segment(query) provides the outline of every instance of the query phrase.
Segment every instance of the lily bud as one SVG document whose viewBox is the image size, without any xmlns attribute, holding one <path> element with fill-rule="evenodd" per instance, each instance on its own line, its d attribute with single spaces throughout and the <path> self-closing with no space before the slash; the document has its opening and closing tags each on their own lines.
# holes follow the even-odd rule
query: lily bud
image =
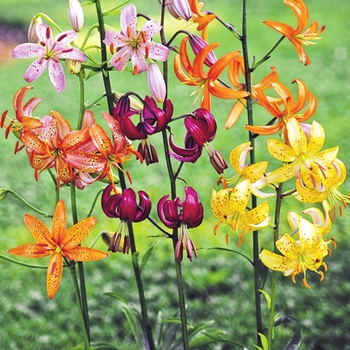
<svg viewBox="0 0 350 350">
<path fill-rule="evenodd" d="M 147 75 L 147 79 L 149 88 L 152 95 L 157 102 L 164 102 L 166 95 L 166 88 L 163 76 L 157 64 L 156 63 L 152 63 L 148 66 Z"/>
<path fill-rule="evenodd" d="M 192 13 L 189 4 L 187 0 L 168 0 L 166 3 L 169 12 L 173 17 L 177 19 L 181 19 L 181 18 L 187 21 L 192 18 Z"/>
<path fill-rule="evenodd" d="M 193 52 L 196 55 L 205 47 L 209 44 L 203 39 L 199 36 L 195 34 L 191 34 L 193 35 L 189 35 L 189 42 Z M 209 67 L 210 67 L 217 62 L 217 59 L 215 54 L 214 51 L 210 51 L 206 57 L 204 63 Z"/>
<path fill-rule="evenodd" d="M 4 199 L 6 198 L 7 194 L 8 191 L 6 189 L 2 188 L 0 190 L 0 202 Z"/>
<path fill-rule="evenodd" d="M 78 74 L 80 72 L 81 68 L 81 61 L 74 60 L 70 59 L 67 59 L 66 62 L 66 67 L 69 73 L 74 74 Z"/>
<path fill-rule="evenodd" d="M 28 41 L 32 43 L 38 43 L 39 41 L 39 39 L 37 35 L 37 26 L 40 24 L 42 24 L 42 20 L 40 16 L 36 17 L 37 16 L 34 16 L 31 21 L 29 25 L 27 36 L 28 37 Z"/>
<path fill-rule="evenodd" d="M 82 29 L 84 22 L 84 15 L 81 4 L 78 0 L 69 0 L 68 11 L 68 17 L 70 25 L 74 31 L 78 32 Z"/>
</svg>

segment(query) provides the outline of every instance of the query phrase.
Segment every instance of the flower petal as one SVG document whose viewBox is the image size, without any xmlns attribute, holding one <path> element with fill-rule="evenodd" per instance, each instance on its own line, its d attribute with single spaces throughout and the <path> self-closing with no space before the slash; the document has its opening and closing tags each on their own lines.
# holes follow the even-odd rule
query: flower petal
<svg viewBox="0 0 350 350">
<path fill-rule="evenodd" d="M 98 260 L 108 257 L 109 255 L 108 253 L 98 250 L 86 247 L 81 247 L 79 246 L 69 250 L 67 253 L 64 250 L 63 253 L 69 260 L 79 261 L 83 261 L 83 262 L 87 261 L 91 261 Z"/>
<path fill-rule="evenodd" d="M 63 259 L 61 253 L 55 253 L 51 256 L 48 267 L 46 279 L 47 291 L 49 298 L 52 299 L 55 295 L 59 287 L 62 278 L 63 266 Z"/>
<path fill-rule="evenodd" d="M 57 92 L 61 92 L 65 90 L 66 84 L 66 82 L 64 72 L 60 62 L 55 60 L 56 59 L 51 59 L 49 60 L 48 61 L 48 69 L 50 80 Z"/>
<path fill-rule="evenodd" d="M 27 69 L 24 75 L 24 79 L 29 83 L 33 82 L 35 80 L 43 74 L 48 65 L 48 59 L 39 58 L 38 59 L 31 63 L 31 64 Z"/>
<path fill-rule="evenodd" d="M 24 244 L 14 248 L 8 250 L 8 253 L 14 255 L 23 257 L 28 258 L 38 258 L 45 257 L 51 254 L 51 250 L 47 248 L 49 247 L 48 246 L 44 244 L 28 243 L 29 244 Z"/>
<path fill-rule="evenodd" d="M 43 56 L 45 53 L 45 48 L 42 46 L 37 44 L 29 43 L 25 43 L 17 46 L 13 49 L 12 53 L 12 57 L 15 58 L 25 59 L 27 58 Z"/>
<path fill-rule="evenodd" d="M 64 236 L 66 232 L 66 224 L 67 220 L 66 213 L 66 209 L 65 204 L 63 200 L 60 200 L 57 204 L 54 213 L 52 224 L 52 239 L 59 245 L 61 241 L 61 237 L 65 237 Z"/>
</svg>

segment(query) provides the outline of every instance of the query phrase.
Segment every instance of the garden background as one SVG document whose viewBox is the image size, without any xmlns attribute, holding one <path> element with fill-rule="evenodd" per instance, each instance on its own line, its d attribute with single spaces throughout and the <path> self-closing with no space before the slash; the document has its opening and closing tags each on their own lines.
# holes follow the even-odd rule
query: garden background
<svg viewBox="0 0 350 350">
<path fill-rule="evenodd" d="M 199 250 L 199 257 L 192 262 L 184 261 L 183 268 L 187 299 L 188 321 L 192 324 L 201 321 L 213 321 L 213 326 L 222 329 L 228 337 L 252 349 L 255 341 L 254 331 L 253 272 L 244 258 L 232 253 L 208 248 L 217 247 L 236 249 L 236 238 L 233 234 L 227 247 L 225 241 L 226 230 L 221 228 L 215 237 L 212 230 L 217 221 L 210 211 L 209 202 L 211 189 L 216 187 L 217 175 L 204 155 L 196 164 L 186 164 L 183 176 L 193 181 L 205 207 L 206 218 L 202 225 L 192 231 L 191 236 Z M 286 39 L 276 53 L 257 74 L 264 76 L 272 65 L 277 66 L 280 79 L 286 83 L 297 77 L 305 81 L 309 89 L 318 99 L 318 108 L 314 118 L 325 128 L 326 140 L 324 148 L 340 145 L 339 158 L 343 160 L 349 172 L 350 64 L 350 42 L 349 31 L 350 1 L 338 0 L 337 4 L 324 0 L 306 0 L 311 19 L 327 26 L 321 40 L 306 50 L 312 62 L 307 68 L 297 61 L 297 54 Z M 58 293 L 52 301 L 47 298 L 45 286 L 45 270 L 27 268 L 0 259 L 0 349 L 71 349 L 81 341 L 71 282 L 66 271 Z M 299 320 L 302 326 L 303 343 L 299 349 L 350 349 L 350 235 L 349 231 L 350 215 L 345 209 L 343 218 L 336 221 L 331 232 L 339 246 L 326 260 L 329 270 L 320 284 L 318 274 L 308 273 L 309 290 L 304 287 L 300 280 L 295 285 L 287 278 L 279 274 L 276 312 L 281 315 L 289 315 Z M 132 335 L 119 302 L 102 294 L 115 290 L 138 308 L 138 296 L 129 255 L 114 254 L 105 260 L 86 264 L 87 288 L 91 322 L 91 336 L 93 340 L 113 342 L 121 349 L 134 349 Z M 17 90 L 24 85 L 23 74 L 30 61 L 9 59 L 12 46 L 26 41 L 26 31 L 32 16 L 39 12 L 47 13 L 65 30 L 69 29 L 67 18 L 67 1 L 51 1 L 1 0 L 0 9 L 0 113 L 8 108 L 13 116 L 12 99 Z M 171 245 L 166 239 L 149 237 L 155 232 L 147 221 L 136 225 L 136 238 L 141 256 L 153 243 L 157 243 L 143 273 L 146 296 L 148 300 L 151 321 L 155 322 L 158 313 L 161 309 L 164 317 L 171 317 L 177 311 L 177 293 Z M 36 183 L 25 152 L 13 155 L 15 140 L 12 135 L 5 141 L 4 130 L 0 130 L 0 188 L 11 188 L 38 207 L 50 212 L 55 200 L 51 178 L 44 172 Z M 251 0 L 248 5 L 250 54 L 261 58 L 279 36 L 261 23 L 263 19 L 268 19 L 294 23 L 294 14 L 279 0 Z M 7 255 L 6 250 L 33 239 L 23 223 L 23 214 L 32 212 L 9 194 L 0 204 L 0 254 Z M 41 96 L 43 101 L 36 110 L 36 115 L 43 115 L 52 109 L 58 111 L 70 121 L 78 114 L 78 105 L 73 103 L 78 93 L 78 80 L 68 76 L 67 89 L 62 93 L 56 94 L 46 74 L 34 82 L 31 96 Z M 133 178 L 135 190 L 146 188 L 151 197 L 168 193 L 164 170 L 157 165 L 141 167 L 130 162 L 127 166 Z M 237 0 L 206 1 L 206 7 L 240 28 L 241 1 Z M 173 77 L 170 81 L 170 95 L 177 115 L 194 109 L 190 95 L 192 89 L 182 85 Z M 212 143 L 227 158 L 232 148 L 245 140 L 244 117 L 237 123 L 241 126 L 227 131 L 227 137 L 217 139 Z M 105 218 L 98 205 L 92 214 L 98 218 L 98 224 L 84 244 L 88 245 L 100 230 L 115 230 L 119 222 Z M 78 203 L 81 217 L 88 211 L 94 194 L 105 185 L 98 183 L 78 193 Z M 213 111 L 218 121 L 218 127 L 222 129 L 232 102 L 214 99 Z M 128 74 L 111 74 L 115 81 L 114 89 L 125 93 L 137 85 Z M 87 98 L 93 100 L 102 90 L 102 76 L 96 75 L 88 85 Z M 293 335 L 293 327 L 284 328 L 276 329 L 276 350 Z M 153 12 L 157 20 L 157 0 L 137 2 L 137 12 Z M 87 29 L 95 20 L 93 6 L 84 7 Z M 147 93 L 146 76 L 137 76 L 140 95 Z M 241 251 L 250 255 L 250 238 L 248 233 Z M 208 36 L 212 43 L 220 35 L 220 24 L 213 24 L 217 31 Z M 111 25 L 119 27 L 119 16 L 105 20 Z M 285 212 L 303 207 L 293 200 Z M 104 9 L 115 7 L 115 1 L 103 1 Z M 240 44 L 231 39 L 226 44 L 238 50 Z M 343 193 L 348 193 L 350 189 L 348 181 L 341 189 Z M 96 116 L 107 107 L 102 105 L 94 110 Z M 101 249 L 107 249 L 100 240 L 95 247 Z M 166 25 L 170 26 L 176 21 L 170 18 Z M 262 136 L 258 142 L 267 142 Z M 216 348 L 228 349 L 224 345 Z M 155 216 L 155 204 L 152 211 Z"/>
</svg>

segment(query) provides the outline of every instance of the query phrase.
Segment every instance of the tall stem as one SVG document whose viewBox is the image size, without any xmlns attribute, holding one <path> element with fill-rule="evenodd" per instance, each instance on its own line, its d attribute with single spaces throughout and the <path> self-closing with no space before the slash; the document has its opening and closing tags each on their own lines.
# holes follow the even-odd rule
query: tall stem
<svg viewBox="0 0 350 350">
<path fill-rule="evenodd" d="M 150 350 L 155 350 L 155 345 L 152 332 L 152 328 L 149 321 L 146 300 L 139 266 L 137 256 L 136 242 L 135 242 L 133 226 L 131 222 L 128 222 L 128 230 L 130 239 L 132 258 L 132 263 L 139 295 L 143 324 L 149 345 Z M 100 0 L 95 0 L 96 11 L 98 19 L 101 49 L 101 57 L 102 63 L 107 64 L 107 53 L 106 46 L 103 41 L 105 37 L 105 31 L 104 20 Z M 103 70 L 102 75 L 108 106 L 109 113 L 113 115 L 113 97 L 109 73 L 107 70 Z M 120 181 L 120 185 L 122 189 L 126 189 L 126 183 L 124 174 L 122 170 L 118 168 L 118 173 Z"/>
<path fill-rule="evenodd" d="M 271 300 L 271 304 L 269 312 L 268 331 L 267 337 L 269 346 L 269 350 L 273 349 L 272 348 L 272 343 L 274 323 L 275 311 L 276 300 L 277 284 L 277 271 L 272 271 L 271 290 L 270 294 Z M 279 235 L 279 231 L 280 217 L 282 202 L 282 188 L 284 184 L 280 183 L 277 189 L 276 194 L 276 204 L 275 209 L 276 207 L 274 222 L 274 248 L 276 254 L 277 250 L 275 243 L 278 239 Z"/>
<path fill-rule="evenodd" d="M 241 39 L 243 56 L 244 59 L 246 92 L 247 91 L 251 94 L 247 99 L 247 111 L 248 125 L 254 125 L 252 95 L 251 71 L 249 61 L 247 30 L 247 0 L 243 0 L 242 15 L 242 35 Z M 254 273 L 254 286 L 255 304 L 256 322 L 257 340 L 257 344 L 261 346 L 260 336 L 257 334 L 263 332 L 261 309 L 261 295 L 259 291 L 260 285 L 259 256 L 259 240 L 258 231 L 253 231 L 253 251 Z M 250 162 L 251 164 L 255 163 L 254 140 L 252 133 L 249 132 L 249 139 L 251 143 L 252 149 L 250 153 Z M 252 195 L 252 208 L 257 207 L 257 198 Z"/>
</svg>

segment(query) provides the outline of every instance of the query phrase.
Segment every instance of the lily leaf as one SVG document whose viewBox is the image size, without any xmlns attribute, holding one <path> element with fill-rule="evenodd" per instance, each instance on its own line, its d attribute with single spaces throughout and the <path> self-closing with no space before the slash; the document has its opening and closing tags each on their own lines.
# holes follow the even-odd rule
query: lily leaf
<svg viewBox="0 0 350 350">
<path fill-rule="evenodd" d="M 140 262 L 140 271 L 142 272 L 153 250 L 156 245 L 156 243 L 155 243 L 151 245 L 147 250 L 143 256 Z"/>
</svg>

